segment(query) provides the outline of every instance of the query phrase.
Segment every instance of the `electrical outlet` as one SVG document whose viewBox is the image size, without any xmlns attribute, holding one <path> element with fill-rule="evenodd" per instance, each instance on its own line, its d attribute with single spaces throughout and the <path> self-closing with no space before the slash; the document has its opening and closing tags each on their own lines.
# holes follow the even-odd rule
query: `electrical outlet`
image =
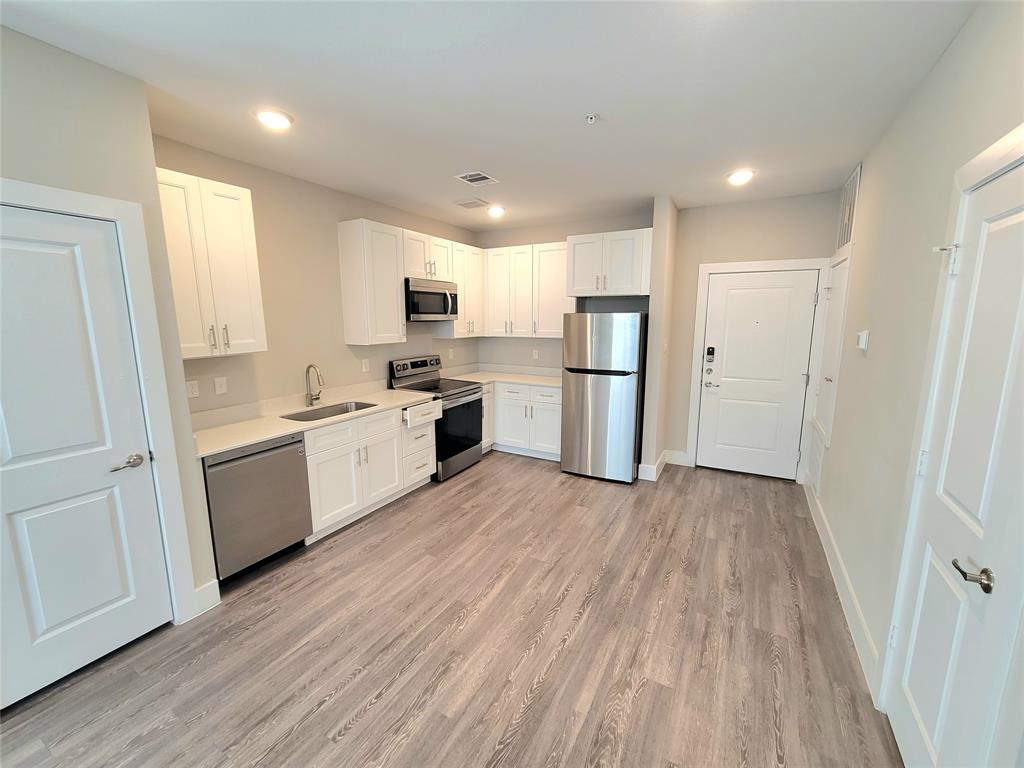
<svg viewBox="0 0 1024 768">
<path fill-rule="evenodd" d="M 215 394 L 219 395 L 227 393 L 228 390 L 227 379 L 226 377 L 215 377 L 214 381 L 215 389 Z"/>
<path fill-rule="evenodd" d="M 199 382 L 196 380 L 189 380 L 186 382 L 187 390 L 187 397 L 190 399 L 199 398 Z"/>
<path fill-rule="evenodd" d="M 537 349 L 533 349 L 532 352 L 532 359 L 534 360 L 538 360 L 539 358 L 539 350 Z"/>
<path fill-rule="evenodd" d="M 448 358 L 449 360 L 453 360 L 455 356 L 455 353 L 453 348 L 449 348 L 448 351 Z"/>
<path fill-rule="evenodd" d="M 370 371 L 370 361 L 367 359 L 363 359 L 361 364 L 362 372 L 367 373 Z"/>
</svg>

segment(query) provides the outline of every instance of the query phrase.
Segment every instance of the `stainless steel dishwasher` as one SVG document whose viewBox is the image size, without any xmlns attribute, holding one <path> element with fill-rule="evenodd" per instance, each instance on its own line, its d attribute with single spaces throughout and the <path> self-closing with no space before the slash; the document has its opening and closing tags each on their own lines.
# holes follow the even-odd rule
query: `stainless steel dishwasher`
<svg viewBox="0 0 1024 768">
<path fill-rule="evenodd" d="M 303 539 L 312 533 L 311 510 L 303 436 L 298 433 L 227 451 L 204 458 L 204 470 L 218 576 L 223 579 Z"/>
</svg>

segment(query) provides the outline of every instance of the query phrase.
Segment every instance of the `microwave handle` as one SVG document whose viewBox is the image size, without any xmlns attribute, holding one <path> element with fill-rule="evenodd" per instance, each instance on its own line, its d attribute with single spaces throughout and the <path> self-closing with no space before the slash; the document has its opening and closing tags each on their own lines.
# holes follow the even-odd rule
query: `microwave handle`
<svg viewBox="0 0 1024 768">
<path fill-rule="evenodd" d="M 451 316 L 452 308 L 453 304 L 451 294 L 449 291 L 445 291 L 446 301 L 447 303 L 446 316 Z"/>
</svg>

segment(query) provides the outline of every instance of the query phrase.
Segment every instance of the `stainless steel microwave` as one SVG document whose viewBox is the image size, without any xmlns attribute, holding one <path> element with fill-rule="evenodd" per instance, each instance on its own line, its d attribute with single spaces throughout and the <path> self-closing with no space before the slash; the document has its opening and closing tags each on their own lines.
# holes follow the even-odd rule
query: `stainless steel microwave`
<svg viewBox="0 0 1024 768">
<path fill-rule="evenodd" d="M 406 317 L 408 321 L 432 321 L 457 319 L 459 314 L 459 304 L 456 283 L 443 281 L 415 278 L 406 278 L 405 285 Z"/>
</svg>

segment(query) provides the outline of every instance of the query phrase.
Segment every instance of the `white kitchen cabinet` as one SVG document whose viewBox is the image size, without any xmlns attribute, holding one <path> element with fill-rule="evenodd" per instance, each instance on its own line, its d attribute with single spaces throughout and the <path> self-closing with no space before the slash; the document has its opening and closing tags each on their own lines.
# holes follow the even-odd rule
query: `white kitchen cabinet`
<svg viewBox="0 0 1024 768">
<path fill-rule="evenodd" d="M 182 357 L 186 359 L 265 351 L 267 347 L 251 195 L 248 189 L 159 168 L 157 175 L 180 339 Z"/>
<path fill-rule="evenodd" d="M 405 264 L 403 256 L 405 237 L 402 229 L 362 219 L 339 223 L 339 247 L 345 342 L 350 345 L 370 345 L 406 342 L 406 331 L 403 272 Z"/>
<path fill-rule="evenodd" d="M 402 436 L 399 430 L 393 430 L 363 441 L 363 468 L 365 484 L 364 505 L 372 505 L 398 492 L 403 486 Z"/>
<path fill-rule="evenodd" d="M 489 450 L 494 441 L 495 425 L 495 401 L 493 384 L 484 385 L 483 391 L 482 412 L 482 444 L 484 452 Z"/>
<path fill-rule="evenodd" d="M 452 279 L 458 286 L 459 318 L 453 321 L 452 334 L 445 336 L 458 338 L 483 336 L 485 326 L 484 315 L 485 295 L 483 250 L 459 243 L 452 243 L 451 261 Z M 445 335 L 442 331 L 439 335 Z"/>
<path fill-rule="evenodd" d="M 432 279 L 446 281 L 452 281 L 452 269 L 451 265 L 452 241 L 430 236 L 429 241 L 429 260 L 432 272 L 427 276 Z"/>
<path fill-rule="evenodd" d="M 313 454 L 307 453 L 307 469 L 312 515 L 312 526 L 314 531 L 321 530 L 350 518 L 363 508 L 363 490 L 362 443 L 353 443 Z"/>
<path fill-rule="evenodd" d="M 430 262 L 430 236 L 408 230 L 403 230 L 404 272 L 404 276 L 416 278 L 430 278 L 432 270 Z"/>
<path fill-rule="evenodd" d="M 511 294 L 508 284 L 508 279 L 510 264 L 510 248 L 496 248 L 485 251 L 487 299 L 485 336 L 509 336 L 509 318 L 511 310 Z"/>
<path fill-rule="evenodd" d="M 530 448 L 537 451 L 556 454 L 560 454 L 561 406 L 556 403 L 530 403 Z"/>
<path fill-rule="evenodd" d="M 566 288 L 570 296 L 629 295 L 648 295 L 650 291 L 650 273 L 652 228 L 586 235 L 570 236 L 567 241 Z"/>
<path fill-rule="evenodd" d="M 528 245 L 510 248 L 509 263 L 509 271 L 506 279 L 509 292 L 509 335 L 517 337 L 533 337 L 533 322 L 534 318 L 533 305 L 534 301 L 533 292 L 533 247 Z"/>
<path fill-rule="evenodd" d="M 547 243 L 533 246 L 533 336 L 543 338 L 563 338 L 563 314 L 575 312 L 575 301 L 566 295 L 564 277 L 566 273 L 566 243 Z"/>
<path fill-rule="evenodd" d="M 522 401 L 497 397 L 495 401 L 495 431 L 494 442 L 501 445 L 529 449 L 530 445 L 530 432 L 529 403 Z"/>
</svg>

